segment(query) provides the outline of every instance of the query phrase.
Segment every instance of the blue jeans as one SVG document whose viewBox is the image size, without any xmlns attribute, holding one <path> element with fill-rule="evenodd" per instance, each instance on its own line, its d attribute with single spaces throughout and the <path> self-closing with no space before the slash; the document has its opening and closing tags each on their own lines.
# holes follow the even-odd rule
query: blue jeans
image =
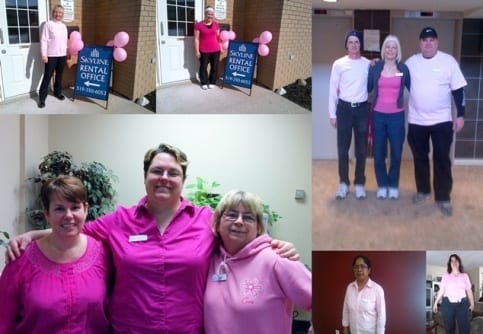
<svg viewBox="0 0 483 334">
<path fill-rule="evenodd" d="M 417 192 L 428 194 L 431 192 L 430 178 L 430 165 L 429 161 L 430 139 L 433 150 L 433 182 L 435 197 L 435 201 L 450 201 L 450 194 L 452 187 L 452 183 L 451 160 L 449 155 L 453 137 L 453 122 L 444 122 L 429 126 L 424 126 L 413 124 L 409 124 L 408 129 L 408 144 L 410 145 L 414 159 L 414 167 Z"/>
<path fill-rule="evenodd" d="M 374 164 L 375 171 L 378 187 L 383 188 L 387 187 L 398 188 L 400 175 L 400 170 L 403 145 L 405 137 L 405 118 L 404 111 L 388 114 L 374 111 L 373 116 L 373 142 Z M 390 160 L 389 171 L 387 168 L 386 163 L 388 140 L 390 147 Z"/>
<path fill-rule="evenodd" d="M 444 297 L 441 305 L 442 311 L 442 315 L 445 327 L 445 334 L 455 334 L 456 322 L 458 323 L 458 334 L 470 334 L 470 321 L 471 313 L 469 309 L 470 304 L 469 303 L 468 298 L 464 298 L 458 303 L 451 303 L 447 297 Z"/>
<path fill-rule="evenodd" d="M 363 103 L 354 108 L 349 104 L 339 100 L 336 111 L 337 129 L 338 167 L 340 182 L 350 185 L 349 176 L 349 158 L 348 153 L 352 138 L 352 132 L 354 132 L 354 136 L 356 163 L 354 184 L 365 185 L 365 168 L 367 152 L 368 123 L 369 113 L 368 103 Z"/>
</svg>

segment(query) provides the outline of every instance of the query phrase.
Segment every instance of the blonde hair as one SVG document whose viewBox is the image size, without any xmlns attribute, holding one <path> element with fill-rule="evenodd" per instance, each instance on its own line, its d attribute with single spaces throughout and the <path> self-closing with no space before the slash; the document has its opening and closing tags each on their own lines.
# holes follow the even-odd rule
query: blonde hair
<svg viewBox="0 0 483 334">
<path fill-rule="evenodd" d="M 225 194 L 218 204 L 212 217 L 211 227 L 214 234 L 217 237 L 221 240 L 218 231 L 220 224 L 221 217 L 223 213 L 229 210 L 235 210 L 240 204 L 248 211 L 256 215 L 257 221 L 257 237 L 265 232 L 265 228 L 263 224 L 263 206 L 259 197 L 252 193 L 239 190 L 231 190 Z"/>
<path fill-rule="evenodd" d="M 388 35 L 385 39 L 382 45 L 381 50 L 381 56 L 382 60 L 385 60 L 385 56 L 384 54 L 385 48 L 388 42 L 395 42 L 397 48 L 397 52 L 396 61 L 399 62 L 401 61 L 402 57 L 402 52 L 399 40 L 395 35 Z"/>
</svg>

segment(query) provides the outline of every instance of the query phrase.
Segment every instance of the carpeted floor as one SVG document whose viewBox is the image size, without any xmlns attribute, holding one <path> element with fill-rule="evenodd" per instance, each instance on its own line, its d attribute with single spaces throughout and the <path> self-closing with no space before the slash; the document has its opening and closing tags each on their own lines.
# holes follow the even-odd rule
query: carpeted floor
<svg viewBox="0 0 483 334">
<path fill-rule="evenodd" d="M 312 245 L 314 250 L 413 250 L 464 249 L 471 250 L 483 248 L 483 166 L 453 166 L 453 180 L 452 203 L 454 212 L 452 217 L 443 216 L 432 199 L 415 205 L 411 201 L 411 197 L 415 192 L 412 161 L 404 161 L 401 171 L 400 192 L 401 196 L 399 200 L 376 200 L 376 184 L 372 160 L 368 160 L 366 168 L 366 189 L 368 197 L 364 200 L 356 200 L 352 188 L 346 200 L 336 200 L 335 195 L 338 185 L 337 160 L 314 160 L 312 189 L 313 197 Z M 350 164 L 350 175 L 353 176 L 354 164 Z"/>
</svg>

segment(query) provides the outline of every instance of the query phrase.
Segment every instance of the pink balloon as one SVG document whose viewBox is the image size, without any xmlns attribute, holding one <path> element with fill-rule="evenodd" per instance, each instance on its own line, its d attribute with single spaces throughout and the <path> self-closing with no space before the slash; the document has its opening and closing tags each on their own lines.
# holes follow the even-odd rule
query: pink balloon
<svg viewBox="0 0 483 334">
<path fill-rule="evenodd" d="M 222 42 L 222 46 L 223 50 L 228 50 L 229 45 L 229 41 L 227 40 Z"/>
<path fill-rule="evenodd" d="M 236 36 L 236 33 L 233 31 L 229 31 L 228 35 L 229 35 L 228 39 L 231 40 L 235 40 Z"/>
<path fill-rule="evenodd" d="M 223 30 L 222 32 L 221 30 L 220 37 L 221 41 L 224 41 L 229 40 L 229 31 Z"/>
<path fill-rule="evenodd" d="M 114 50 L 113 55 L 113 57 L 116 61 L 121 62 L 125 61 L 127 58 L 127 53 L 125 49 L 120 47 L 116 47 Z"/>
<path fill-rule="evenodd" d="M 262 32 L 259 38 L 260 43 L 265 44 L 269 43 L 272 39 L 272 33 L 269 31 L 265 31 L 263 32 Z"/>
<path fill-rule="evenodd" d="M 109 40 L 106 44 L 106 46 L 114 46 L 114 41 L 113 40 Z"/>
<path fill-rule="evenodd" d="M 261 56 L 267 56 L 269 53 L 269 48 L 268 46 L 264 44 L 260 44 L 258 47 L 258 54 Z"/>
<path fill-rule="evenodd" d="M 84 42 L 81 40 L 74 40 L 71 45 L 71 48 L 77 55 L 78 51 L 82 50 L 84 46 Z"/>
<path fill-rule="evenodd" d="M 259 37 L 257 37 L 253 39 L 252 42 L 255 43 L 259 43 Z"/>
<path fill-rule="evenodd" d="M 129 36 L 127 32 L 122 31 L 117 33 L 116 34 L 114 37 L 114 45 L 115 47 L 120 48 L 124 47 L 129 41 Z"/>
<path fill-rule="evenodd" d="M 73 41 L 77 40 L 81 40 L 81 36 L 80 32 L 76 31 L 72 31 L 70 34 L 70 40 Z"/>
</svg>

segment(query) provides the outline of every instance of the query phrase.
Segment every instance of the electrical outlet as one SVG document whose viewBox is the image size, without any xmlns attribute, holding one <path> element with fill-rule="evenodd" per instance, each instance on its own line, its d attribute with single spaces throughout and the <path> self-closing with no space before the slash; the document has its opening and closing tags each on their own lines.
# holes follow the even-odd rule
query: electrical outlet
<svg viewBox="0 0 483 334">
<path fill-rule="evenodd" d="M 305 191 L 301 189 L 297 189 L 295 192 L 295 199 L 300 200 L 301 200 L 305 199 L 306 193 L 305 195 Z"/>
</svg>

